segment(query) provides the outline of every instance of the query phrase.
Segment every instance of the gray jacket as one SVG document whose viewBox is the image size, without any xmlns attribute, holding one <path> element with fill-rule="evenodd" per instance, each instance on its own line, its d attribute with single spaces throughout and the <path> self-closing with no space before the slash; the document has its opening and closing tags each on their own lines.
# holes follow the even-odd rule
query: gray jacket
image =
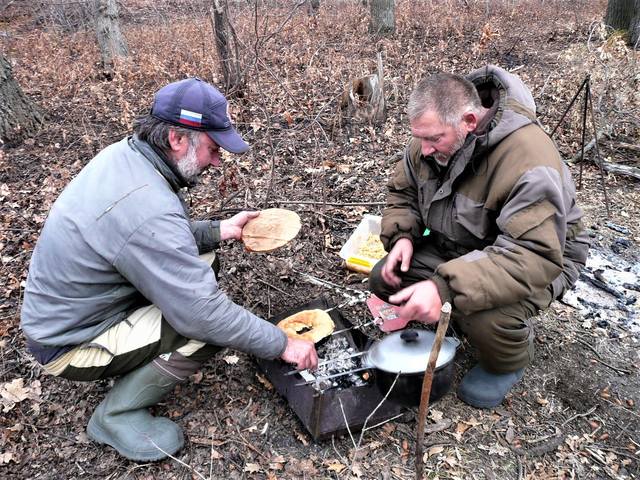
<svg viewBox="0 0 640 480">
<path fill-rule="evenodd" d="M 219 239 L 219 229 L 214 221 L 191 222 L 176 191 L 182 186 L 180 179 L 149 145 L 133 136 L 105 148 L 73 179 L 53 205 L 32 256 L 21 316 L 21 326 L 30 342 L 42 347 L 79 345 L 90 340 L 125 318 L 135 307 L 152 302 L 160 309 L 167 322 L 183 336 L 210 344 L 232 347 L 265 358 L 277 358 L 284 350 L 288 339 L 281 330 L 234 303 L 220 290 L 213 271 L 198 255 L 213 249 Z"/>
</svg>

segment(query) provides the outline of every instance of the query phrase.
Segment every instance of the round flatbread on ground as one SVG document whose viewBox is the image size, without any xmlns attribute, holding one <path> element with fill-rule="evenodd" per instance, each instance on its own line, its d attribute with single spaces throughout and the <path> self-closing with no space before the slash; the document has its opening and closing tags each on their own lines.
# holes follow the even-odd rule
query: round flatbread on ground
<svg viewBox="0 0 640 480">
<path fill-rule="evenodd" d="M 265 253 L 270 252 L 286 244 L 296 237 L 301 227 L 301 223 L 300 218 L 297 213 L 285 209 L 274 208 L 261 211 L 259 216 L 248 221 L 245 225 L 242 232 L 242 239 L 248 251 Z"/>
<path fill-rule="evenodd" d="M 280 328 L 286 333 L 288 337 L 302 339 L 316 343 L 329 335 L 334 331 L 335 325 L 329 314 L 323 310 L 318 309 L 301 311 L 280 321 L 277 325 Z"/>
</svg>

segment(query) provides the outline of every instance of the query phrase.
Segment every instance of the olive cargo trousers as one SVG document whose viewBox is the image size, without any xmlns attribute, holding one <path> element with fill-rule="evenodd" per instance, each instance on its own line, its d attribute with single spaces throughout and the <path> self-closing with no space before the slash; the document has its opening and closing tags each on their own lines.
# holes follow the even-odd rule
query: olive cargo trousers
<svg viewBox="0 0 640 480">
<path fill-rule="evenodd" d="M 451 318 L 476 349 L 479 363 L 486 369 L 498 373 L 513 372 L 528 365 L 533 360 L 534 350 L 534 332 L 531 320 L 539 311 L 547 308 L 553 299 L 550 287 L 520 302 L 470 314 L 465 316 L 454 307 Z M 371 291 L 385 301 L 397 291 L 420 281 L 427 280 L 432 276 L 437 266 L 434 262 L 434 256 L 427 251 L 416 246 L 408 272 L 397 272 L 402 281 L 399 289 L 394 289 L 384 282 L 380 272 L 387 256 L 377 263 L 370 274 L 369 283 Z"/>
</svg>

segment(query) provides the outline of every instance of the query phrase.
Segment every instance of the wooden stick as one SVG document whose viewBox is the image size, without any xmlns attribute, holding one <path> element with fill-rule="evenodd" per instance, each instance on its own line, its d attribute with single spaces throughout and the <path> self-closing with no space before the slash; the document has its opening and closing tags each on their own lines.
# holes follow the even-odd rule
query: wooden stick
<svg viewBox="0 0 640 480">
<path fill-rule="evenodd" d="M 435 368 L 443 340 L 447 330 L 452 309 L 450 303 L 446 302 L 442 307 L 434 341 L 430 354 L 423 381 L 419 410 L 416 441 L 416 456 L 415 460 L 416 468 L 416 480 L 422 480 L 423 464 L 423 451 L 424 430 L 426 415 L 428 409 L 433 378 Z"/>
</svg>

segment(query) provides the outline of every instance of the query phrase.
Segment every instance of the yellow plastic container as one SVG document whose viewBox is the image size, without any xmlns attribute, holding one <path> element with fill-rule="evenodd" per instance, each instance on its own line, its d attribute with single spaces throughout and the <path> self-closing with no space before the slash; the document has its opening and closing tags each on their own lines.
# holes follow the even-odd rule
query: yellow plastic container
<svg viewBox="0 0 640 480">
<path fill-rule="evenodd" d="M 340 251 L 339 256 L 345 260 L 345 264 L 348 269 L 365 274 L 369 274 L 373 267 L 386 253 L 382 251 L 380 257 L 376 258 L 359 253 L 372 235 L 379 237 L 381 230 L 381 217 L 379 216 L 365 214 L 362 220 Z"/>
</svg>

